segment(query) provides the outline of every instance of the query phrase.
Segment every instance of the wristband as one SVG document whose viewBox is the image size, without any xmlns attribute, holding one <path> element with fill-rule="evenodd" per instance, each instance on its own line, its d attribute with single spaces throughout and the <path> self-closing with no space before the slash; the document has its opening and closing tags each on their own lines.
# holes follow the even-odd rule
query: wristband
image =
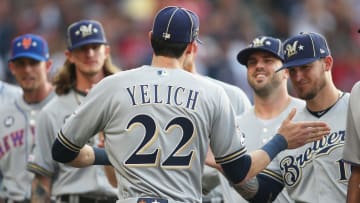
<svg viewBox="0 0 360 203">
<path fill-rule="evenodd" d="M 272 139 L 261 148 L 263 150 L 269 155 L 271 161 L 279 152 L 280 152 L 288 148 L 288 144 L 285 138 L 280 134 L 276 134 Z"/>
<path fill-rule="evenodd" d="M 99 148 L 93 147 L 95 159 L 93 165 L 112 165 L 109 160 L 106 152 L 105 149 L 101 148 Z"/>
</svg>

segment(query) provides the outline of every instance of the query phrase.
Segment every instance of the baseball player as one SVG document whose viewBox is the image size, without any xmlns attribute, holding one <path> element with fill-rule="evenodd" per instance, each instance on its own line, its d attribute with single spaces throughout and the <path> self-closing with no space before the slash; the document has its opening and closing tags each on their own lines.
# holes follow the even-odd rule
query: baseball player
<svg viewBox="0 0 360 203">
<path fill-rule="evenodd" d="M 298 109 L 305 106 L 305 101 L 293 97 L 288 94 L 287 81 L 289 76 L 287 70 L 276 72 L 283 64 L 284 56 L 283 58 L 282 44 L 280 39 L 275 38 L 268 36 L 259 36 L 254 38 L 248 47 L 239 52 L 237 58 L 239 62 L 247 67 L 247 76 L 249 84 L 253 90 L 254 100 L 254 106 L 244 114 L 238 117 L 237 121 L 242 128 L 241 129 L 245 135 L 246 145 L 248 150 L 254 150 L 260 147 L 268 141 L 275 134 L 281 123 L 286 117 L 293 107 Z M 292 202 L 285 189 L 283 190 L 273 202 Z M 228 202 L 247 202 L 236 194 L 233 200 Z M 265 170 L 258 175 L 259 179 L 267 177 L 267 170 Z M 250 197 L 246 198 L 252 202 L 261 202 L 263 201 Z"/>
<path fill-rule="evenodd" d="M 211 167 L 205 165 L 204 172 L 202 179 L 202 188 L 204 194 L 203 198 L 203 202 L 210 202 L 214 199 L 217 201 L 221 201 L 226 195 L 227 190 L 232 186 L 230 186 L 223 188 L 219 185 L 220 181 L 219 176 L 223 176 L 217 170 Z M 205 76 L 204 75 L 204 79 L 208 80 L 217 84 L 221 86 L 225 90 L 226 94 L 229 98 L 236 115 L 240 115 L 246 111 L 247 109 L 251 108 L 251 103 L 247 96 L 242 89 L 224 82 Z M 116 188 L 117 185 L 115 178 L 115 172 L 110 168 L 105 168 L 108 179 L 111 184 Z M 198 74 L 195 67 L 195 64 L 190 64 L 186 67 L 184 67 L 185 70 L 194 74 Z"/>
<path fill-rule="evenodd" d="M 360 182 L 360 153 L 359 149 L 360 137 L 360 132 L 359 125 L 355 124 L 360 120 L 360 114 L 358 106 L 358 99 L 360 96 L 360 82 L 357 82 L 352 89 L 349 100 L 349 105 L 347 114 L 346 131 L 346 139 L 344 147 L 343 156 L 344 161 L 351 165 L 351 173 L 348 185 L 347 196 L 347 203 L 355 203 L 360 202 L 360 186 L 359 188 Z"/>
<path fill-rule="evenodd" d="M 55 90 L 57 95 L 43 110 L 40 114 L 37 124 L 37 138 L 38 144 L 35 148 L 34 153 L 34 159 L 29 162 L 28 166 L 28 170 L 35 173 L 35 178 L 32 185 L 32 202 L 49 202 L 52 194 L 55 198 L 57 203 L 91 203 L 93 202 L 112 203 L 116 202 L 116 190 L 107 181 L 102 166 L 93 166 L 80 169 L 71 167 L 54 161 L 51 156 L 51 146 L 55 139 L 57 133 L 63 124 L 75 109 L 83 100 L 89 89 L 105 77 L 120 70 L 111 63 L 110 52 L 102 25 L 98 21 L 92 20 L 80 20 L 70 25 L 67 30 L 67 44 L 68 48 L 65 52 L 67 58 L 62 67 L 54 79 Z M 98 135 L 89 140 L 89 145 L 97 145 Z"/>
<path fill-rule="evenodd" d="M 63 125 L 52 147 L 52 155 L 54 160 L 77 167 L 112 164 L 115 168 L 118 185 L 118 202 L 188 202 L 201 203 L 201 178 L 209 143 L 214 153 L 217 163 L 222 165 L 224 171 L 228 178 L 238 184 L 262 170 L 278 152 L 286 148 L 297 147 L 307 142 L 322 138 L 329 130 L 325 122 L 292 122 L 295 111 L 285 120 L 277 135 L 263 147 L 250 155 L 246 154 L 246 150 L 239 130 L 236 126 L 234 112 L 227 96 L 221 87 L 199 76 L 183 70 L 187 62 L 193 61 L 197 51 L 199 20 L 195 13 L 180 7 L 166 7 L 158 12 L 155 18 L 152 30 L 149 35 L 154 53 L 151 66 L 145 65 L 132 70 L 124 71 L 104 79 L 92 88 L 83 102 Z M 105 151 L 85 144 L 98 131 L 103 131 L 105 136 Z"/>
<path fill-rule="evenodd" d="M 302 33 L 286 40 L 283 44 L 285 62 L 282 69 L 288 68 L 291 81 L 295 91 L 298 97 L 306 101 L 306 106 L 297 115 L 294 120 L 314 120 L 327 122 L 331 128 L 331 132 L 325 137 L 322 140 L 307 144 L 297 149 L 289 150 L 279 153 L 277 158 L 278 163 L 273 162 L 269 165 L 268 178 L 260 182 L 256 196 L 276 196 L 276 193 L 280 191 L 282 184 L 278 181 L 282 180 L 291 198 L 297 202 L 312 202 L 320 203 L 325 202 L 329 203 L 345 202 L 346 196 L 346 190 L 348 182 L 349 166 L 342 159 L 342 152 L 346 136 L 345 128 L 346 114 L 348 108 L 349 94 L 338 90 L 334 84 L 332 79 L 331 72 L 333 61 L 328 45 L 325 39 L 322 35 L 315 33 Z"/>
<path fill-rule="evenodd" d="M 204 194 L 203 197 L 203 203 L 207 202 L 211 203 L 212 202 L 220 202 L 226 199 L 227 193 L 231 188 L 231 187 L 228 183 L 225 187 L 220 185 L 220 178 L 226 179 L 219 171 L 214 168 L 205 165 L 202 180 L 202 189 Z M 204 76 L 204 78 L 219 85 L 224 89 L 226 94 L 229 98 L 230 103 L 234 109 L 236 116 L 243 114 L 247 109 L 251 108 L 251 104 L 249 99 L 243 90 L 235 86 L 207 76 Z M 187 67 L 184 67 L 185 70 L 194 74 L 198 74 L 196 69 L 196 65 L 190 62 Z"/>
<path fill-rule="evenodd" d="M 0 133 L 0 170 L 3 180 L 0 192 L 0 199 L 5 202 L 29 202 L 33 175 L 26 170 L 27 161 L 31 158 L 30 153 L 35 144 L 35 122 L 39 112 L 55 95 L 51 84 L 47 78 L 47 74 L 51 67 L 52 62 L 49 58 L 48 44 L 42 37 L 32 34 L 24 34 L 12 40 L 11 55 L 9 62 L 9 67 L 17 82 L 23 91 L 22 97 L 18 97 L 15 102 L 0 106 L 0 118 L 1 122 Z"/>
<path fill-rule="evenodd" d="M 0 103 L 1 105 L 6 103 L 8 102 L 12 102 L 21 95 L 22 95 L 22 89 L 19 87 L 11 84 L 5 83 L 7 82 L 0 81 Z"/>
</svg>

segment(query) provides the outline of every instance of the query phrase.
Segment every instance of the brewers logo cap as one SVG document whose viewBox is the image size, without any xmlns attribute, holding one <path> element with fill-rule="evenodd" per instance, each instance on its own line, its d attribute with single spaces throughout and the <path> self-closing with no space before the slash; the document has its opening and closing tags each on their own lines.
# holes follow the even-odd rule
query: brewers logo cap
<svg viewBox="0 0 360 203">
<path fill-rule="evenodd" d="M 243 65 L 247 65 L 247 62 L 250 55 L 256 51 L 264 51 L 272 53 L 274 55 L 281 60 L 284 61 L 282 46 L 281 40 L 276 38 L 265 36 L 260 36 L 258 37 L 257 37 L 250 43 L 248 47 L 240 51 L 237 56 L 237 60 Z"/>
<path fill-rule="evenodd" d="M 81 46 L 88 44 L 96 43 L 97 44 L 107 44 L 107 41 L 105 35 L 104 30 L 100 22 L 93 20 L 82 20 L 74 23 L 69 26 L 67 30 L 67 36 L 66 34 L 68 48 L 70 51 Z"/>
<path fill-rule="evenodd" d="M 155 17 L 152 32 L 152 36 L 158 39 L 162 39 L 169 42 L 180 43 L 190 43 L 197 39 L 198 42 L 202 42 L 198 39 L 199 29 L 199 19 L 197 15 L 193 12 L 182 7 L 178 7 L 170 6 L 171 7 L 166 7 L 159 11 Z"/>
<path fill-rule="evenodd" d="M 283 44 L 284 56 L 285 62 L 281 69 L 290 68 L 296 66 L 300 66 L 311 63 L 319 59 L 330 55 L 330 51 L 327 43 L 325 38 L 321 34 L 315 33 L 300 33 L 300 34 L 290 38 L 286 40 Z"/>
<path fill-rule="evenodd" d="M 17 37 L 12 41 L 11 46 L 10 61 L 12 61 L 18 58 L 20 58 L 24 57 L 33 59 L 39 61 L 47 61 L 49 58 L 49 50 L 48 45 L 45 39 L 38 35 L 32 34 L 26 34 Z"/>
</svg>

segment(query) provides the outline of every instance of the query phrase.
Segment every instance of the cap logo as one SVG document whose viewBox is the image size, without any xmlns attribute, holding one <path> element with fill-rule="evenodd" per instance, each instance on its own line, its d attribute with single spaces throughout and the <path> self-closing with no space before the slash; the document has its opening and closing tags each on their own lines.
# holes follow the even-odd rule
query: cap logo
<svg viewBox="0 0 360 203">
<path fill-rule="evenodd" d="M 255 38 L 253 41 L 253 47 L 259 47 L 264 46 L 264 43 L 267 38 L 266 37 L 262 37 L 260 38 Z M 272 43 L 267 41 L 267 43 L 266 41 L 267 45 L 269 45 Z"/>
<path fill-rule="evenodd" d="M 286 51 L 287 57 L 290 57 L 297 54 L 297 47 L 298 41 L 293 41 L 295 42 L 291 45 L 292 44 L 287 44 L 285 49 Z M 303 46 L 299 47 L 300 50 L 301 48 Z"/>
<path fill-rule="evenodd" d="M 81 33 L 81 37 L 86 37 L 93 34 L 98 32 L 98 29 L 97 28 L 93 28 L 93 25 L 91 24 L 86 25 L 88 26 L 84 25 L 80 26 L 79 30 L 75 31 L 76 36 L 77 35 L 80 35 Z"/>
<path fill-rule="evenodd" d="M 162 35 L 162 37 L 166 40 L 171 38 L 171 34 L 170 33 L 164 32 Z"/>
<path fill-rule="evenodd" d="M 321 48 L 320 48 L 320 53 L 323 54 L 327 52 L 323 49 Z"/>
<path fill-rule="evenodd" d="M 22 45 L 24 47 L 24 49 L 29 49 L 32 43 L 32 38 L 23 38 L 21 44 L 21 45 L 17 45 L 20 46 Z M 36 44 L 33 45 L 36 46 Z"/>
</svg>

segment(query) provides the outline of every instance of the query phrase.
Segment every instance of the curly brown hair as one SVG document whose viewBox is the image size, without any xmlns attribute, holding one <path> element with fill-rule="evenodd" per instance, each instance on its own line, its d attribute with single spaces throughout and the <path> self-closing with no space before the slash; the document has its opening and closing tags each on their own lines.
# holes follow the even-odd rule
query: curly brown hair
<svg viewBox="0 0 360 203">
<path fill-rule="evenodd" d="M 75 87 L 76 80 L 76 76 L 75 65 L 71 63 L 67 58 L 63 65 L 59 70 L 54 77 L 53 82 L 54 87 L 55 85 L 55 92 L 59 95 L 68 94 L 71 89 Z M 106 57 L 103 68 L 104 75 L 105 77 L 113 74 L 120 71 L 121 69 L 113 64 L 110 57 Z"/>
</svg>

